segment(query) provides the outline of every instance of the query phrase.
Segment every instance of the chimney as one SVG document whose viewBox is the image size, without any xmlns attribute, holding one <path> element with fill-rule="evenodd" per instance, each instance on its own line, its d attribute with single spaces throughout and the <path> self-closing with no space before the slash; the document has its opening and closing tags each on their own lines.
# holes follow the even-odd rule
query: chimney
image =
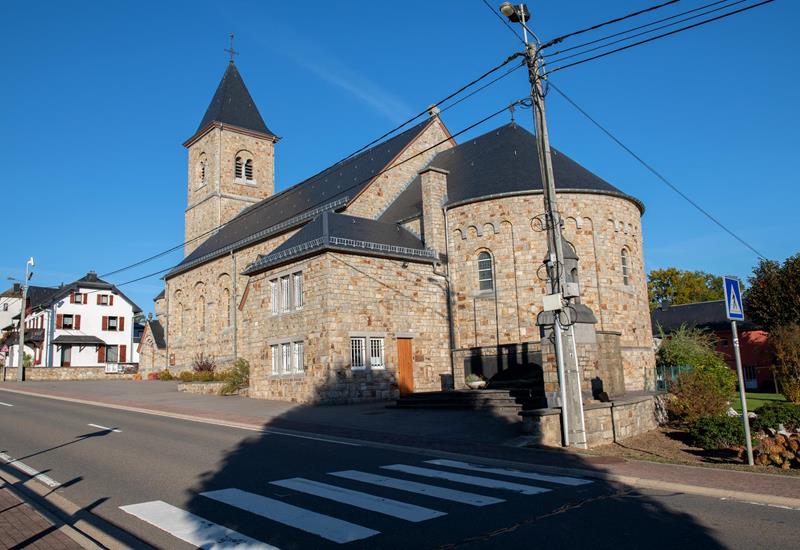
<svg viewBox="0 0 800 550">
<path fill-rule="evenodd" d="M 419 172 L 422 201 L 422 224 L 421 231 L 424 244 L 426 248 L 433 249 L 441 255 L 446 252 L 445 231 L 445 221 L 443 207 L 447 198 L 447 177 L 448 171 L 430 166 Z"/>
<path fill-rule="evenodd" d="M 13 288 L 13 292 L 16 293 L 20 293 L 21 291 L 21 284 L 19 283 L 14 283 Z"/>
</svg>

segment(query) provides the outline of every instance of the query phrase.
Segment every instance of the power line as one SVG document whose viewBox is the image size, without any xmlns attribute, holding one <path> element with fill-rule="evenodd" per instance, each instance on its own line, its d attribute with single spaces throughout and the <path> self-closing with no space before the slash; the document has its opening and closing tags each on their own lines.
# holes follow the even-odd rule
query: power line
<svg viewBox="0 0 800 550">
<path fill-rule="evenodd" d="M 233 218 L 227 222 L 221 224 L 199 235 L 151 256 L 101 275 L 101 277 L 106 277 L 126 271 L 162 257 L 187 245 L 214 233 L 226 226 L 237 218 Z M 355 156 L 429 112 L 430 107 L 399 125 L 322 171 L 310 177 L 306 181 L 313 179 L 326 170 L 335 167 L 340 168 L 350 163 Z M 502 68 L 515 59 L 523 55 L 522 53 L 516 53 L 506 58 L 502 63 L 485 72 L 432 105 L 434 107 L 446 102 L 455 97 Z M 443 109 L 445 111 L 455 106 L 483 89 L 507 76 L 512 70 L 502 75 Z M 298 186 L 296 185 L 270 197 L 284 196 L 296 191 Z M 268 203 L 261 203 L 253 206 L 251 212 L 266 205 Z M 319 205 L 315 204 L 297 214 L 301 214 Z"/>
<path fill-rule="evenodd" d="M 558 63 L 568 59 L 576 57 L 614 45 L 637 37 L 642 36 L 692 20 L 747 2 L 749 0 L 736 0 L 738 1 L 697 14 L 641 32 L 596 46 L 592 48 L 561 57 L 553 60 L 548 60 L 549 63 Z M 629 31 L 625 31 L 626 34 L 636 29 L 630 29 Z M 558 52 L 554 52 L 551 56 Z"/>
<path fill-rule="evenodd" d="M 669 0 L 669 1 L 656 5 L 613 19 L 576 31 L 557 37 L 543 44 L 540 48 L 541 50 L 561 42 L 566 39 L 571 37 L 595 30 L 602 27 L 622 21 L 642 14 L 657 10 L 676 3 L 681 0 Z"/>
<path fill-rule="evenodd" d="M 553 68 L 548 70 L 543 76 L 547 76 L 555 72 L 601 58 L 640 45 L 684 31 L 734 15 L 774 2 L 776 0 L 764 0 L 755 4 L 705 20 L 646 39 L 587 58 Z"/>
<path fill-rule="evenodd" d="M 622 31 L 580 44 L 545 54 L 543 57 L 550 57 L 603 41 L 612 38 L 645 28 L 689 14 L 720 4 L 729 2 L 731 0 L 718 0 L 714 2 L 664 18 L 660 19 Z"/>
<path fill-rule="evenodd" d="M 482 0 L 483 3 L 491 13 L 499 19 L 515 36 L 522 44 L 528 46 L 525 42 L 523 37 L 513 28 L 505 17 L 501 16 L 499 12 L 488 3 L 487 0 Z"/>
<path fill-rule="evenodd" d="M 766 260 L 765 256 L 750 244 L 683 192 L 675 185 L 638 155 L 570 98 L 557 86 L 554 83 L 550 82 L 551 87 L 579 112 L 642 165 L 675 192 L 714 223 L 735 239 L 753 252 L 760 258 Z"/>
</svg>

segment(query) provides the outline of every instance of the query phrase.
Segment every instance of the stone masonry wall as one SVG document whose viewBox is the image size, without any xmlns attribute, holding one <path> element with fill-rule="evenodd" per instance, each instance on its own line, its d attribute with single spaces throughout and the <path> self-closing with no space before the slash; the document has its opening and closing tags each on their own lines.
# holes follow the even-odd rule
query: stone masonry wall
<svg viewBox="0 0 800 550">
<path fill-rule="evenodd" d="M 482 347 L 525 341 L 538 337 L 539 331 L 535 321 L 546 288 L 541 263 L 547 250 L 545 233 L 541 229 L 541 216 L 544 209 L 542 194 L 528 194 L 471 203 L 448 210 L 450 271 L 454 293 L 456 348 Z M 642 255 L 640 213 L 636 205 L 623 198 L 603 195 L 559 192 L 559 207 L 571 215 L 565 221 L 565 237 L 573 244 L 580 259 L 579 264 L 582 302 L 592 309 L 598 319 L 597 330 L 619 331 L 627 390 L 644 389 L 648 375 L 654 368 L 645 272 Z M 495 273 L 495 290 L 482 292 L 478 287 L 477 257 L 483 250 L 492 254 Z M 620 262 L 622 248 L 628 251 L 629 262 L 628 285 L 624 284 Z"/>
<path fill-rule="evenodd" d="M 98 367 L 29 367 L 24 369 L 24 378 L 28 381 L 55 381 L 78 380 L 128 380 L 133 379 L 134 374 L 109 374 L 105 373 L 105 367 L 100 366 Z M 17 367 L 4 367 L 3 380 L 17 380 Z"/>
</svg>

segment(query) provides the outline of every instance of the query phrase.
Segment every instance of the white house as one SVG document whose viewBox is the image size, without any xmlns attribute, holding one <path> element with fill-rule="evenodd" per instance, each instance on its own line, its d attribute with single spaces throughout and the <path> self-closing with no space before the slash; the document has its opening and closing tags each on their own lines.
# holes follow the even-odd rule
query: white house
<svg viewBox="0 0 800 550">
<path fill-rule="evenodd" d="M 57 288 L 39 287 L 29 287 L 28 305 L 26 314 L 25 351 L 31 354 L 33 366 L 52 367 L 71 367 L 106 366 L 113 370 L 119 364 L 134 363 L 134 315 L 141 312 L 140 308 L 113 285 L 98 278 L 96 272 L 90 271 L 86 276 L 68 285 L 63 285 Z M 13 332 L 8 339 L 9 355 L 6 366 L 17 366 L 17 335 Z"/>
</svg>

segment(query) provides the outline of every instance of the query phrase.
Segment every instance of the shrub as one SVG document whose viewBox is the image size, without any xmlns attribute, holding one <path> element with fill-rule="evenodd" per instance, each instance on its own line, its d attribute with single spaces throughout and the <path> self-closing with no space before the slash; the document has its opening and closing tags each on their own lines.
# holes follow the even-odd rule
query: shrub
<svg viewBox="0 0 800 550">
<path fill-rule="evenodd" d="M 147 380 L 158 380 L 159 373 L 155 372 L 149 372 L 151 373 L 147 373 Z"/>
<path fill-rule="evenodd" d="M 192 365 L 192 369 L 194 373 L 210 373 L 213 380 L 213 374 L 216 369 L 216 363 L 213 356 L 207 356 L 202 352 L 195 355 Z"/>
<path fill-rule="evenodd" d="M 23 352 L 23 368 L 29 368 L 32 366 L 33 362 L 33 358 L 30 354 L 26 353 Z"/>
<path fill-rule="evenodd" d="M 781 391 L 789 401 L 800 404 L 800 325 L 793 324 L 786 326 L 778 326 L 770 334 L 769 341 L 778 360 L 774 370 Z"/>
<path fill-rule="evenodd" d="M 675 419 L 691 423 L 703 417 L 711 417 L 724 414 L 728 409 L 730 400 L 734 397 L 735 391 L 736 375 L 726 366 L 713 365 L 715 366 L 697 366 L 694 371 L 681 373 L 673 387 L 673 397 L 668 403 L 667 407 L 670 415 Z"/>
<path fill-rule="evenodd" d="M 688 433 L 694 446 L 709 450 L 726 448 L 734 446 L 742 446 L 745 442 L 743 425 L 740 417 L 730 417 L 726 415 L 719 415 L 699 418 L 689 425 Z"/>
<path fill-rule="evenodd" d="M 800 434 L 792 434 L 787 436 L 783 435 L 777 435 L 773 437 L 763 437 L 755 451 L 754 463 L 765 466 L 772 465 L 783 469 L 800 468 Z"/>
<path fill-rule="evenodd" d="M 193 373 L 189 371 L 183 371 L 179 373 L 178 378 L 181 382 L 189 382 L 193 381 Z"/>
<path fill-rule="evenodd" d="M 165 381 L 169 381 L 175 379 L 172 375 L 169 370 L 166 369 L 161 371 L 158 374 L 158 380 Z"/>
<path fill-rule="evenodd" d="M 133 376 L 133 380 L 136 381 L 141 381 L 142 379 L 142 374 L 137 372 Z"/>
<path fill-rule="evenodd" d="M 780 424 L 783 424 L 786 429 L 790 431 L 800 429 L 800 405 L 788 403 L 774 402 L 765 404 L 758 408 L 755 412 L 757 416 L 753 423 L 754 429 L 767 431 L 769 429 L 777 430 Z"/>
<path fill-rule="evenodd" d="M 237 393 L 242 389 L 249 387 L 250 364 L 245 360 L 240 358 L 236 360 L 233 368 L 224 372 L 223 380 L 225 384 L 220 390 L 220 395 L 229 395 Z"/>
<path fill-rule="evenodd" d="M 662 341 L 656 355 L 657 365 L 672 367 L 691 366 L 695 368 L 707 366 L 725 366 L 724 357 L 715 350 L 716 339 L 712 334 L 696 328 L 691 328 L 683 324 L 680 328 L 668 334 L 660 333 Z"/>
</svg>

